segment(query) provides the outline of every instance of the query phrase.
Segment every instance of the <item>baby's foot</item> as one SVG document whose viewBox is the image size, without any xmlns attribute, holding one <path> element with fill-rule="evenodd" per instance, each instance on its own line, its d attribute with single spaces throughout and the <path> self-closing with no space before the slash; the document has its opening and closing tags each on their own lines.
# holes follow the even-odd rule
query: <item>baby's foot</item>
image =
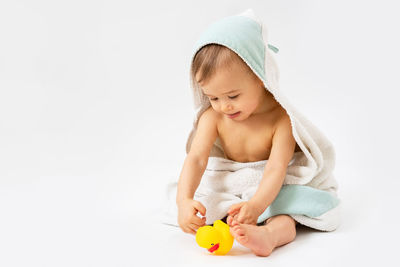
<svg viewBox="0 0 400 267">
<path fill-rule="evenodd" d="M 247 224 L 237 224 L 230 228 L 231 233 L 238 242 L 244 246 L 249 248 L 258 256 L 269 256 L 273 250 L 276 246 L 276 241 L 271 232 L 267 227 L 263 226 L 259 226 Z"/>
</svg>

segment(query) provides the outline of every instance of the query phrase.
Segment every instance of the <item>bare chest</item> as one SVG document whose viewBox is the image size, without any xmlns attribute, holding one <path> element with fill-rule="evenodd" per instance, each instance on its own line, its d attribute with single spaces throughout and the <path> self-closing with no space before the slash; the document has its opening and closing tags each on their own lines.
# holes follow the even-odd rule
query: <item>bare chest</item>
<svg viewBox="0 0 400 267">
<path fill-rule="evenodd" d="M 263 160 L 268 160 L 272 147 L 273 123 L 263 123 L 254 121 L 254 122 L 245 124 L 235 123 L 219 123 L 218 128 L 219 137 L 227 158 L 240 162 L 251 162 Z"/>
</svg>

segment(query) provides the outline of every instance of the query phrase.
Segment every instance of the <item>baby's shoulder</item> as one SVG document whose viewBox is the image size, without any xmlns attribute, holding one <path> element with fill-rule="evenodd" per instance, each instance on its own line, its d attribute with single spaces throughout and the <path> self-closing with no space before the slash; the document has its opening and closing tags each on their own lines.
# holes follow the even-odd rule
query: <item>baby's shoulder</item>
<svg viewBox="0 0 400 267">
<path fill-rule="evenodd" d="M 285 109 L 284 108 L 280 108 L 277 115 L 276 122 L 277 125 L 281 124 L 290 125 L 291 123 L 290 118 Z"/>
<path fill-rule="evenodd" d="M 281 107 L 277 112 L 275 116 L 274 123 L 275 128 L 281 127 L 285 127 L 286 128 L 291 126 L 291 122 L 290 118 L 285 109 Z"/>
<path fill-rule="evenodd" d="M 203 123 L 212 124 L 217 124 L 220 118 L 219 114 L 211 107 L 208 108 L 208 109 L 203 112 L 200 116 L 199 121 L 202 121 Z"/>
</svg>

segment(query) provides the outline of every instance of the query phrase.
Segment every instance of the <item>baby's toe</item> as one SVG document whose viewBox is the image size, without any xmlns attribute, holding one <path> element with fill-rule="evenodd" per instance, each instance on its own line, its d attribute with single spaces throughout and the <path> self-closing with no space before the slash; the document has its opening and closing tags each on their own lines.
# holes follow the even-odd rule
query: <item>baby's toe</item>
<svg viewBox="0 0 400 267">
<path fill-rule="evenodd" d="M 238 225 L 234 227 L 238 227 L 237 228 L 236 232 L 238 236 L 242 236 L 245 235 L 245 229 L 239 225 Z"/>
<path fill-rule="evenodd" d="M 248 240 L 248 236 L 242 235 L 244 236 L 238 236 L 236 239 L 239 243 L 245 246 L 247 245 L 249 238 Z"/>
<path fill-rule="evenodd" d="M 234 227 L 230 227 L 229 231 L 230 229 L 230 234 L 233 236 L 235 236 L 235 232 L 233 228 Z"/>
<path fill-rule="evenodd" d="M 232 235 L 236 238 L 240 236 L 246 235 L 245 234 L 245 229 L 239 225 L 236 225 L 230 228 L 231 232 Z"/>
<path fill-rule="evenodd" d="M 236 237 L 238 234 L 238 232 L 240 228 L 239 226 L 233 226 L 235 227 L 230 227 L 230 231 L 233 236 Z"/>
</svg>

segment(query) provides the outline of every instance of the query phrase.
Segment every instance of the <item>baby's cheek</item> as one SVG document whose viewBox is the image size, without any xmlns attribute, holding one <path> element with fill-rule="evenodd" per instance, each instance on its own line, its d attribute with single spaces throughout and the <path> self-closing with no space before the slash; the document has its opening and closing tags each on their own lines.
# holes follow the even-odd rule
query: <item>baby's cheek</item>
<svg viewBox="0 0 400 267">
<path fill-rule="evenodd" d="M 217 104 L 213 104 L 212 102 L 211 107 L 216 111 L 218 111 L 218 105 Z"/>
</svg>

